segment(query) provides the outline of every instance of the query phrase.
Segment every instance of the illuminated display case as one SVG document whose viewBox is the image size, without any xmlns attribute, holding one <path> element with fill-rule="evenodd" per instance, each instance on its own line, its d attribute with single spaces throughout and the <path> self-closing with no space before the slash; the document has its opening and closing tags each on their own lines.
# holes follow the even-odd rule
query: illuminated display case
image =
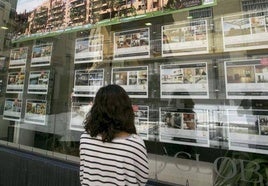
<svg viewBox="0 0 268 186">
<path fill-rule="evenodd" d="M 84 1 L 77 0 L 73 1 L 50 1 L 55 7 L 44 1 L 35 11 L 28 13 L 28 23 L 22 33 L 14 35 L 8 58 L 0 59 L 8 62 L 5 71 L 1 71 L 1 97 L 4 101 L 0 127 L 8 126 L 16 135 L 9 139 L 12 143 L 32 148 L 41 153 L 53 152 L 78 158 L 80 134 L 84 131 L 83 122 L 94 101 L 94 96 L 100 87 L 111 83 L 121 85 L 130 96 L 135 114 L 135 123 L 138 134 L 144 139 L 149 154 L 150 164 L 150 178 L 167 183 L 186 185 L 213 185 L 246 183 L 251 184 L 267 183 L 268 177 L 264 173 L 267 168 L 268 150 L 268 92 L 267 88 L 268 78 L 268 23 L 267 10 L 259 10 L 255 13 L 242 10 L 247 3 L 238 1 L 203 0 L 161 1 L 116 1 L 114 9 L 105 5 L 99 6 L 99 1 L 88 0 Z M 18 134 L 29 135 L 33 141 L 27 140 Z M 44 143 L 39 142 L 45 135 L 49 136 Z M 57 6 L 62 7 L 58 16 Z M 60 24 L 55 17 L 61 16 Z M 252 163 L 257 158 L 261 163 Z M 223 171 L 234 169 L 233 173 Z M 252 175 L 244 175 L 248 170 Z M 243 157 L 245 152 L 249 157 Z M 22 6 L 19 1 L 18 7 Z"/>
</svg>

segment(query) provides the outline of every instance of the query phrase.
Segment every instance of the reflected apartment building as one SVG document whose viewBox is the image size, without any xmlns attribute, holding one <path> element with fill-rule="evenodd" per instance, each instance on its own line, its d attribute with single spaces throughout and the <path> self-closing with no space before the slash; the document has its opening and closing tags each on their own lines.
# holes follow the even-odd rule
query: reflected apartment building
<svg viewBox="0 0 268 186">
<path fill-rule="evenodd" d="M 103 20 L 112 19 L 119 19 L 124 17 L 135 16 L 154 11 L 160 10 L 164 7 L 168 0 L 151 0 L 123 1 L 101 0 L 49 0 L 44 3 L 37 8 L 32 12 L 28 18 L 29 25 L 25 33 L 26 34 L 40 33 L 50 31 L 54 31 L 58 30 L 63 29 L 69 26 L 79 26 L 87 24 L 93 24 Z"/>
<path fill-rule="evenodd" d="M 11 9 L 11 4 L 9 2 L 1 1 L 0 2 L 0 35 L 0 56 L 7 56 L 4 53 L 5 44 L 6 45 L 8 45 L 8 43 L 10 40 L 8 29 L 8 27 L 10 19 L 9 17 Z"/>
</svg>

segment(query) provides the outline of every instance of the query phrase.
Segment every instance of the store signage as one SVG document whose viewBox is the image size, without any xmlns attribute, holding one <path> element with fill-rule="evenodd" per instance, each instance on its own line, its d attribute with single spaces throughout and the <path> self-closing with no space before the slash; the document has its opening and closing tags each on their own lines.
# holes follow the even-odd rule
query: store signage
<svg viewBox="0 0 268 186">
<path fill-rule="evenodd" d="M 254 185 L 262 184 L 264 180 L 264 178 L 262 174 L 261 173 L 261 161 L 251 161 L 242 159 L 238 159 L 227 157 L 218 157 L 213 163 L 214 180 L 214 184 L 212 185 L 223 185 L 224 183 L 235 184 L 239 183 L 240 181 Z M 200 162 L 200 154 L 196 153 L 197 154 L 191 154 L 187 152 L 182 151 L 175 153 L 174 158 L 178 158 L 182 156 L 186 158 L 183 159 L 188 159 L 193 160 L 197 162 L 196 164 L 191 164 L 187 167 L 185 163 L 182 168 L 179 164 L 176 164 L 176 167 L 181 170 L 185 172 L 186 171 L 191 171 L 196 168 L 191 165 L 197 166 L 197 171 L 201 173 L 201 170 L 198 163 Z M 202 172 L 204 174 L 211 174 L 211 172 Z M 231 180 L 235 178 L 236 177 L 238 178 L 233 181 Z M 250 179 L 249 175 L 253 175 Z M 228 169 L 230 171 L 225 171 Z M 254 179 L 251 178 L 254 176 Z M 268 184 L 268 182 L 265 183 Z"/>
<path fill-rule="evenodd" d="M 241 181 L 255 185 L 259 184 L 262 185 L 264 179 L 262 174 L 260 172 L 260 164 L 256 161 L 251 161 L 240 159 L 234 159 L 227 157 L 218 157 L 214 162 L 214 172 L 216 173 L 216 177 L 220 178 L 220 183 L 225 183 L 230 180 L 234 178 L 235 176 L 240 175 L 240 180 Z M 227 175 L 222 173 L 222 167 L 226 167 L 231 171 L 228 171 Z M 249 175 L 254 175 L 254 179 L 253 180 L 249 178 Z M 239 165 L 239 166 L 236 165 L 240 164 Z M 217 179 L 214 180 L 217 181 Z M 239 181 L 239 180 L 235 180 L 238 181 Z"/>
</svg>

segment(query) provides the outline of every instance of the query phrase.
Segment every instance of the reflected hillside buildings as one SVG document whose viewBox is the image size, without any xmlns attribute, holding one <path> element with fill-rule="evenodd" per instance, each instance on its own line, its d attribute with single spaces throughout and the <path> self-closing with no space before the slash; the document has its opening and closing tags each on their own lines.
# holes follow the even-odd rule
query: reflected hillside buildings
<svg viewBox="0 0 268 186">
<path fill-rule="evenodd" d="M 93 0 L 50 0 L 45 2 L 41 5 L 31 12 L 28 18 L 28 26 L 24 34 L 42 33 L 43 32 L 60 30 L 65 28 L 69 26 L 79 26 L 87 24 L 93 24 L 106 19 L 121 18 L 126 17 L 135 16 L 163 9 L 163 7 L 167 4 L 168 0 L 141 0 L 133 1 Z"/>
<path fill-rule="evenodd" d="M 8 32 L 8 25 L 10 20 L 9 17 L 11 10 L 11 6 L 12 6 L 9 2 L 1 1 L 0 2 L 0 35 L 0 56 L 5 56 L 4 49 L 7 44 L 7 40 L 10 40 Z"/>
</svg>

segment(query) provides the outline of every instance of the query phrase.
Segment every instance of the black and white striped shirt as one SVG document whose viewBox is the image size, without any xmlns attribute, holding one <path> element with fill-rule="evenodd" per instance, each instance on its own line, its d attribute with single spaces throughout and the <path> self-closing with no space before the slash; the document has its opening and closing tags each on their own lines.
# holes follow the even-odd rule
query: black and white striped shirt
<svg viewBox="0 0 268 186">
<path fill-rule="evenodd" d="M 145 185 L 147 181 L 148 177 L 148 158 L 146 149 L 143 141 L 140 136 L 136 135 L 131 135 L 126 138 L 116 138 L 111 142 L 107 142 L 103 143 L 100 137 L 93 138 L 86 132 L 81 135 L 80 142 L 80 181 L 82 186 L 109 185 L 109 186 L 116 185 L 120 186 L 133 185 Z"/>
</svg>

